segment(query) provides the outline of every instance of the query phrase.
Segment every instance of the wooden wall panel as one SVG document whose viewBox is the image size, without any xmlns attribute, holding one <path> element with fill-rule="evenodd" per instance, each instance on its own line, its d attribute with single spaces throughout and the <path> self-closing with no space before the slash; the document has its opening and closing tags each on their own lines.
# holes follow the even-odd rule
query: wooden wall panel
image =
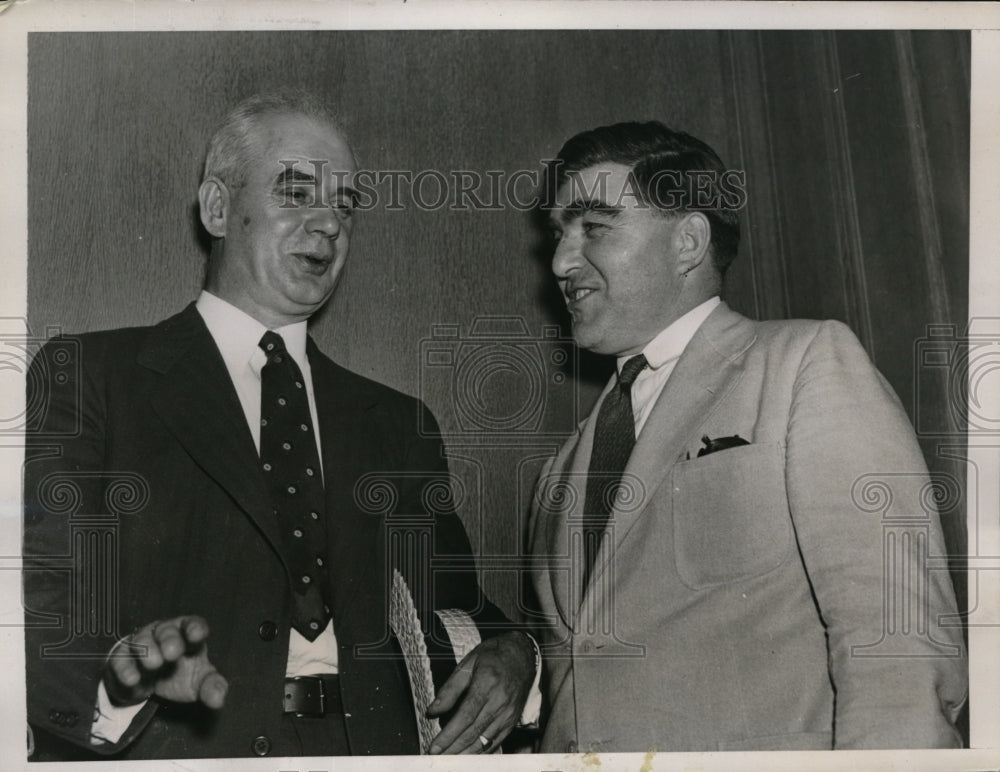
<svg viewBox="0 0 1000 772">
<path fill-rule="evenodd" d="M 726 299 L 750 316 L 836 318 L 852 325 L 911 413 L 940 409 L 933 399 L 916 405 L 913 349 L 928 323 L 963 323 L 967 309 L 969 36 L 959 32 L 428 31 L 424 32 L 36 33 L 29 39 L 29 320 L 34 330 L 57 324 L 72 332 L 156 322 L 195 297 L 204 271 L 194 207 L 202 154 L 213 127 L 229 105 L 256 91 L 304 85 L 338 105 L 363 168 L 408 171 L 535 172 L 574 132 L 619 120 L 658 118 L 712 143 L 730 166 L 748 172 L 742 253 L 727 277 Z M 380 208 L 361 214 L 342 287 L 313 324 L 313 334 L 328 353 L 348 367 L 423 398 L 448 426 L 454 422 L 459 397 L 449 379 L 427 379 L 422 354 L 434 325 L 456 324 L 465 334 L 481 316 L 514 316 L 536 339 L 545 325 L 567 325 L 531 215 L 506 205 L 497 211 L 423 210 L 412 206 L 404 185 L 403 211 Z M 459 485 L 467 492 L 460 512 L 482 554 L 517 555 L 538 459 L 558 441 L 527 432 L 500 440 L 473 432 L 448 441 Z M 584 355 L 580 377 L 558 385 L 547 372 L 540 432 L 556 432 L 590 409 L 610 364 Z M 515 379 L 493 381 L 485 396 L 497 415 L 511 414 L 525 398 L 524 383 Z M 486 589 L 510 610 L 516 597 L 515 575 L 490 572 Z M 945 518 L 949 546 L 961 552 L 965 528 L 959 512 Z M 956 470 L 941 459 L 935 439 L 926 438 L 923 447 L 932 468 Z"/>
<path fill-rule="evenodd" d="M 941 516 L 950 553 L 966 554 L 964 479 L 960 435 L 941 436 L 959 428 L 949 416 L 949 372 L 921 367 L 918 350 L 931 325 L 952 324 L 960 336 L 968 313 L 969 34 L 962 32 L 772 32 L 731 34 L 733 62 L 731 81 L 736 91 L 739 142 L 749 151 L 750 197 L 745 218 L 753 245 L 755 304 L 769 316 L 831 317 L 849 323 L 898 395 L 916 427 L 930 471 L 957 479 L 962 494 Z M 966 575 L 959 569 L 952 573 L 961 604 L 965 605 Z"/>
<path fill-rule="evenodd" d="M 868 341 L 874 361 L 895 386 L 913 416 L 913 388 L 899 388 L 912 380 L 914 343 L 922 336 L 922 326 L 937 317 L 934 300 L 939 290 L 928 278 L 920 213 L 920 187 L 916 178 L 910 136 L 921 129 L 908 123 L 894 37 L 879 36 L 880 45 L 873 45 L 868 33 L 840 33 L 836 41 L 842 63 L 839 75 L 846 111 L 850 114 L 849 161 L 859 184 L 855 190 L 861 232 L 863 281 L 859 302 L 863 302 L 873 326 L 878 329 L 878 338 Z M 893 302 L 895 297 L 915 299 L 911 302 Z"/>
<path fill-rule="evenodd" d="M 724 37 L 725 66 L 731 83 L 731 101 L 728 108 L 738 146 L 729 163 L 730 167 L 744 172 L 748 204 L 741 213 L 741 239 L 739 257 L 726 276 L 726 297 L 729 304 L 752 318 L 765 319 L 786 318 L 790 317 L 786 265 L 788 257 L 782 235 L 782 203 L 779 186 L 782 181 L 775 165 L 777 155 L 774 149 L 770 110 L 770 89 L 761 32 L 728 32 Z"/>
</svg>

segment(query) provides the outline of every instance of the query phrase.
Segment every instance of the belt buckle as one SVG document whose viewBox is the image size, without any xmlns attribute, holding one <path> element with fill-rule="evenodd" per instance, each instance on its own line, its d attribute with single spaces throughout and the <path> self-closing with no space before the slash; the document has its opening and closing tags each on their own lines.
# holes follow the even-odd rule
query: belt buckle
<svg viewBox="0 0 1000 772">
<path fill-rule="evenodd" d="M 286 702 L 291 701 L 288 712 L 294 712 L 297 717 L 322 716 L 326 714 L 326 695 L 325 686 L 322 678 L 309 676 L 297 676 L 286 681 L 286 689 L 293 688 L 286 692 Z"/>
</svg>

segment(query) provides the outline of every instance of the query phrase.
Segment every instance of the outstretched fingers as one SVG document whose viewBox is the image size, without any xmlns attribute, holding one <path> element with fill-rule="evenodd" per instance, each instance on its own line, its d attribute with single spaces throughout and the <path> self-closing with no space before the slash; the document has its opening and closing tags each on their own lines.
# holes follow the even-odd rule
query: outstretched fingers
<svg viewBox="0 0 1000 772">
<path fill-rule="evenodd" d="M 116 647 L 110 655 L 104 681 L 109 695 L 114 702 L 124 705 L 135 704 L 156 695 L 172 701 L 185 702 L 200 701 L 212 708 L 222 707 L 229 685 L 208 659 L 206 642 L 209 634 L 209 626 L 203 618 L 191 614 L 170 619 L 154 621 L 142 627 Z"/>
</svg>

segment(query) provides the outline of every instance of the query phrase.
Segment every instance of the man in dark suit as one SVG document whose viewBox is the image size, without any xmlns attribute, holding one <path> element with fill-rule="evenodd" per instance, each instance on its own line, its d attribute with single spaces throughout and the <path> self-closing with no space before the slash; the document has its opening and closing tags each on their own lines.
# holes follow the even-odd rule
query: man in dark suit
<svg viewBox="0 0 1000 772">
<path fill-rule="evenodd" d="M 29 401 L 43 401 L 42 420 L 27 433 L 24 536 L 28 715 L 41 759 L 82 758 L 95 753 L 125 758 L 155 758 L 418 753 L 420 749 L 411 691 L 400 648 L 387 620 L 393 568 L 400 568 L 426 626 L 436 610 L 455 608 L 473 615 L 486 637 L 445 682 L 429 712 L 447 719 L 430 752 L 469 753 L 493 749 L 518 721 L 535 673 L 531 638 L 513 630 L 479 592 L 467 536 L 449 502 L 447 468 L 441 443 L 416 431 L 427 411 L 419 402 L 343 369 L 322 354 L 306 334 L 307 321 L 332 295 L 348 254 L 353 225 L 353 153 L 326 108 L 305 95 L 251 98 L 232 110 L 211 142 L 199 195 L 201 221 L 213 240 L 204 290 L 190 307 L 154 327 L 114 330 L 50 342 L 35 360 L 29 379 Z M 406 551 L 413 543 L 427 545 L 419 554 Z"/>
<path fill-rule="evenodd" d="M 578 345 L 617 358 L 618 369 L 591 413 L 542 472 L 530 529 L 535 588 L 548 624 L 541 633 L 548 709 L 542 751 L 677 751 L 953 747 L 962 742 L 954 723 L 967 695 L 966 657 L 948 572 L 929 568 L 927 557 L 946 555 L 932 488 L 915 436 L 900 403 L 850 330 L 836 321 L 756 322 L 737 314 L 719 299 L 723 273 L 736 255 L 742 190 L 712 149 L 693 137 L 654 122 L 617 124 L 582 133 L 566 142 L 556 161 L 550 222 L 556 238 L 552 267 L 570 313 Z"/>
</svg>

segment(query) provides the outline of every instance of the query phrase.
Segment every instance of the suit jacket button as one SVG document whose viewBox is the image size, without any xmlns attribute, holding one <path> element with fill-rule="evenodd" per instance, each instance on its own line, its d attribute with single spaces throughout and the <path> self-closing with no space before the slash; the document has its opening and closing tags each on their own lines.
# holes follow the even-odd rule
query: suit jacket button
<svg viewBox="0 0 1000 772">
<path fill-rule="evenodd" d="M 567 745 L 567 753 L 576 753 L 578 750 L 578 745 L 576 741 L 570 741 Z"/>
<path fill-rule="evenodd" d="M 257 737 L 252 741 L 251 748 L 254 754 L 258 756 L 265 756 L 271 751 L 271 742 L 268 737 L 262 735 Z"/>
<path fill-rule="evenodd" d="M 258 633 L 260 638 L 265 641 L 270 641 L 274 640 L 277 634 L 277 625 L 273 622 L 268 620 L 261 623 L 258 629 Z"/>
<path fill-rule="evenodd" d="M 62 712 L 52 709 L 49 714 L 49 720 L 53 723 L 60 723 L 62 716 Z"/>
</svg>

